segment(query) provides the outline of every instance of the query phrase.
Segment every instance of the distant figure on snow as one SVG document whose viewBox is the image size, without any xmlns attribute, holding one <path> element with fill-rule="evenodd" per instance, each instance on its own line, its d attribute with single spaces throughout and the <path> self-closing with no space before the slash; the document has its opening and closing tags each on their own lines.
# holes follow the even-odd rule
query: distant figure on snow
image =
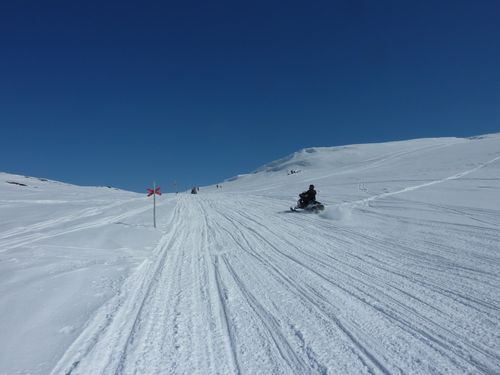
<svg viewBox="0 0 500 375">
<path fill-rule="evenodd" d="M 193 187 L 191 190 L 191 194 L 197 194 L 198 191 L 196 187 Z"/>
</svg>

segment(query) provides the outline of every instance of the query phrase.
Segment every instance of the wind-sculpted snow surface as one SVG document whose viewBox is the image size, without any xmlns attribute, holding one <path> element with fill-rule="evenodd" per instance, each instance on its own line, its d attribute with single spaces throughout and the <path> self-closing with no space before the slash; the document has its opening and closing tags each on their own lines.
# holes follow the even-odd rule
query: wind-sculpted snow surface
<svg viewBox="0 0 500 375">
<path fill-rule="evenodd" d="M 494 135 L 475 139 L 443 139 L 421 140 L 382 145 L 358 145 L 335 151 L 318 149 L 282 159 L 285 164 L 304 157 L 309 168 L 288 176 L 277 161 L 255 173 L 225 183 L 222 188 L 202 187 L 198 195 L 185 194 L 161 196 L 157 213 L 161 218 L 158 231 L 146 232 L 142 226 L 148 221 L 147 201 L 125 196 L 92 212 L 84 211 L 81 222 L 69 211 L 58 220 L 6 229 L 0 239 L 1 268 L 17 253 L 34 249 L 48 253 L 51 245 L 84 241 L 84 234 L 120 237 L 121 246 L 130 240 L 125 231 L 134 231 L 136 246 L 151 246 L 148 252 L 135 250 L 135 262 L 121 261 L 125 277 L 101 305 L 91 303 L 86 323 L 61 324 L 62 334 L 73 340 L 51 339 L 56 347 L 37 363 L 34 359 L 16 367 L 11 361 L 0 362 L 0 374 L 21 372 L 65 374 L 500 374 L 500 137 Z M 290 212 L 287 208 L 294 203 L 297 193 L 306 188 L 313 180 L 327 209 L 319 214 Z M 1 338 L 0 359 L 18 353 Z M 36 314 L 39 324 L 54 321 L 47 312 Z M 0 280 L 3 292 L 13 283 L 13 277 Z M 45 301 L 49 310 L 59 308 L 58 299 Z M 33 272 L 22 268 L 19 272 L 26 280 Z M 50 285 L 43 278 L 29 285 Z M 356 154 L 351 170 L 347 160 Z M 1 308 L 8 303 L 0 294 Z M 127 214 L 123 205 L 133 205 Z M 90 296 L 79 296 L 90 302 Z"/>
</svg>

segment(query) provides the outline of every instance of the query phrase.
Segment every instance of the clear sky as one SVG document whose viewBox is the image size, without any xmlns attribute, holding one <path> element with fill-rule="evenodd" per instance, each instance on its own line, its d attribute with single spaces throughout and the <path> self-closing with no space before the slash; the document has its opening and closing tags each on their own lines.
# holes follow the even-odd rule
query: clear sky
<svg viewBox="0 0 500 375">
<path fill-rule="evenodd" d="M 441 136 L 468 136 L 500 131 L 500 0 L 427 0 L 264 1 L 42 1 L 14 0 L 1 2 L 0 11 L 0 171 L 44 177 L 84 185 L 109 185 L 141 192 L 155 179 L 169 192 L 175 179 L 182 188 L 216 183 L 234 175 L 247 172 L 304 147 L 327 146 Z"/>
</svg>

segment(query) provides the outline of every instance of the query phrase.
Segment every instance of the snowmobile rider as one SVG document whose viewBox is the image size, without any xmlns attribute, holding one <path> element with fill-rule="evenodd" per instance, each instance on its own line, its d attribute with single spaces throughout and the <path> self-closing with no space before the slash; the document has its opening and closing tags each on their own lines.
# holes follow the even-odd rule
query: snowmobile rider
<svg viewBox="0 0 500 375">
<path fill-rule="evenodd" d="M 316 201 L 316 192 L 314 188 L 314 185 L 311 184 L 308 190 L 299 194 L 300 200 L 300 208 L 303 208 L 307 206 L 311 203 L 317 202 Z"/>
</svg>

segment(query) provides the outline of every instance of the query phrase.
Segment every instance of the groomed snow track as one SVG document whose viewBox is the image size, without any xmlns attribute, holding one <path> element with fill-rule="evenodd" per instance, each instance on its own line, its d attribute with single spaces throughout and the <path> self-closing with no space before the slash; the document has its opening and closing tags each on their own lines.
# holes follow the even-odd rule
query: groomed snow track
<svg viewBox="0 0 500 375">
<path fill-rule="evenodd" d="M 441 223 L 438 230 L 431 220 L 413 222 L 411 231 L 402 238 L 391 232 L 371 231 L 337 223 L 320 215 L 287 213 L 285 201 L 257 196 L 212 193 L 196 195 L 178 195 L 168 223 L 161 228 L 165 232 L 152 255 L 126 280 L 119 293 L 100 309 L 53 370 L 52 374 L 429 374 L 500 374 L 500 317 L 498 240 L 500 236 L 499 220 L 485 212 L 467 214 L 489 219 L 487 226 Z M 352 208 L 375 220 L 380 219 L 376 210 L 361 205 Z M 444 232 L 452 236 L 460 251 L 441 240 Z M 399 195 L 380 198 L 393 205 L 402 204 Z M 402 221 L 384 214 L 384 220 Z"/>
</svg>

